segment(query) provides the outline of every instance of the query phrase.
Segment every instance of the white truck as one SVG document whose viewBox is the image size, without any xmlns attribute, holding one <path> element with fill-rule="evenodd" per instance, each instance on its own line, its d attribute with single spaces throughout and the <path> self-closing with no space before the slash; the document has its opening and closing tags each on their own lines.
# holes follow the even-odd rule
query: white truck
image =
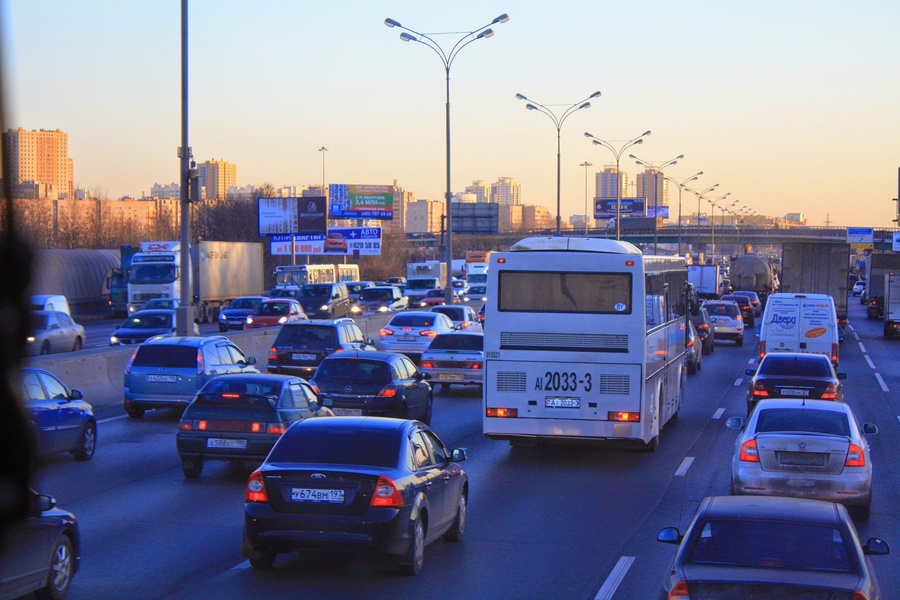
<svg viewBox="0 0 900 600">
<path fill-rule="evenodd" d="M 719 265 L 710 264 L 712 265 L 691 265 L 687 267 L 688 271 L 688 281 L 693 284 L 698 297 L 702 299 L 714 299 L 718 298 L 721 292 L 720 285 L 721 287 L 722 278 Z"/>
<path fill-rule="evenodd" d="M 260 295 L 263 289 L 263 246 L 259 243 L 203 241 L 190 247 L 191 265 L 192 303 L 196 320 L 201 323 L 211 322 L 217 318 L 219 310 L 233 298 L 248 295 Z M 127 283 L 128 311 L 133 312 L 151 298 L 166 298 L 181 300 L 182 276 L 180 242 L 142 242 L 139 251 L 133 255 Z"/>
<path fill-rule="evenodd" d="M 407 268 L 407 281 L 404 291 L 404 295 L 408 300 L 410 307 L 418 306 L 418 302 L 422 299 L 429 290 L 443 287 L 447 279 L 447 263 L 438 261 L 428 261 L 416 263 L 408 263 Z"/>
<path fill-rule="evenodd" d="M 891 338 L 900 335 L 900 273 L 888 273 L 884 275 L 884 337 Z"/>
</svg>

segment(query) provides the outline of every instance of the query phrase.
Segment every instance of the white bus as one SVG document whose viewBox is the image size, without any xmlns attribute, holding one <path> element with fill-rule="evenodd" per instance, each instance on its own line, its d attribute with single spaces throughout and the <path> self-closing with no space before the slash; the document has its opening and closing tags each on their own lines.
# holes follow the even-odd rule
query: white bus
<svg viewBox="0 0 900 600">
<path fill-rule="evenodd" d="M 300 265 L 280 265 L 275 267 L 275 274 L 276 288 L 298 287 L 308 283 L 332 283 L 359 280 L 359 266 L 355 264 L 302 264 Z"/>
<path fill-rule="evenodd" d="M 483 433 L 491 439 L 508 440 L 511 445 L 533 445 L 539 442 L 584 442 L 610 439 L 639 441 L 641 447 L 653 451 L 659 446 L 659 433 L 667 421 L 675 417 L 683 402 L 686 378 L 685 346 L 687 271 L 684 257 L 645 256 L 631 243 L 605 239 L 554 237 L 536 237 L 521 240 L 508 251 L 491 255 L 488 284 L 492 292 L 486 305 L 484 349 L 485 353 Z"/>
</svg>

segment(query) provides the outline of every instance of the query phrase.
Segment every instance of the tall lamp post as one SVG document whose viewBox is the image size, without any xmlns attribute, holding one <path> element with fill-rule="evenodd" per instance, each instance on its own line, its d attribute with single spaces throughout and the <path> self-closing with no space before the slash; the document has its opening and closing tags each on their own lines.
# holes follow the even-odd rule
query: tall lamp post
<svg viewBox="0 0 900 600">
<path fill-rule="evenodd" d="M 566 119 L 572 114 L 579 110 L 589 108 L 591 105 L 590 100 L 601 96 L 601 91 L 596 91 L 588 97 L 578 102 L 568 105 L 544 105 L 531 100 L 519 92 L 515 95 L 517 99 L 527 101 L 526 109 L 531 110 L 535 110 L 548 116 L 553 122 L 557 130 L 557 200 L 556 233 L 557 237 L 561 235 L 561 128 Z M 550 106 L 566 106 L 562 113 L 559 117 L 551 110 Z"/>
<path fill-rule="evenodd" d="M 700 192 L 699 192 L 689 187 L 685 187 L 686 190 L 696 195 L 698 200 L 697 219 L 697 234 L 698 246 L 699 244 L 700 237 L 701 199 L 705 198 L 705 194 L 711 191 L 720 185 L 717 183 Z"/>
<path fill-rule="evenodd" d="M 718 202 L 730 195 L 730 192 L 725 194 L 714 200 L 706 199 L 711 205 L 710 221 L 711 229 L 711 250 L 713 263 L 715 263 L 715 237 L 714 214 L 715 207 L 716 207 Z"/>
<path fill-rule="evenodd" d="M 588 235 L 588 168 L 594 165 L 587 161 L 582 162 L 579 166 L 585 167 L 585 237 L 589 236 Z"/>
<path fill-rule="evenodd" d="M 318 151 L 322 152 L 322 192 L 324 196 L 326 194 L 325 189 L 326 184 L 325 169 L 325 154 L 329 149 L 323 146 L 318 149 Z"/>
<path fill-rule="evenodd" d="M 677 184 L 679 197 L 678 202 L 678 255 L 682 255 L 682 193 L 687 183 L 697 180 L 703 174 L 703 170 L 694 175 L 679 182 L 676 179 L 666 176 L 667 181 Z"/>
<path fill-rule="evenodd" d="M 658 254 L 657 245 L 658 247 L 658 196 L 656 186 L 656 176 L 662 173 L 665 168 L 677 164 L 677 161 L 684 158 L 683 154 L 663 163 L 658 166 L 654 166 L 638 158 L 634 155 L 630 153 L 629 158 L 633 159 L 638 165 L 643 166 L 650 170 L 654 177 L 654 255 Z M 665 176 L 663 175 L 664 181 Z"/>
<path fill-rule="evenodd" d="M 621 236 L 621 186 L 620 159 L 625 150 L 632 146 L 643 143 L 643 138 L 651 134 L 650 129 L 637 137 L 627 141 L 617 150 L 610 142 L 600 139 L 588 132 L 584 133 L 585 137 L 591 138 L 594 145 L 605 147 L 613 153 L 616 161 L 616 240 L 619 241 Z"/>
<path fill-rule="evenodd" d="M 430 34 L 418 32 L 403 26 L 395 20 L 390 18 L 385 19 L 384 24 L 391 28 L 396 27 L 404 31 L 399 35 L 401 40 L 407 42 L 411 41 L 421 43 L 435 52 L 439 57 L 444 67 L 446 79 L 446 101 L 445 105 L 446 125 L 446 190 L 445 194 L 446 212 L 446 253 L 447 273 L 444 283 L 445 300 L 446 304 L 452 304 L 453 298 L 452 274 L 451 207 L 452 190 L 451 185 L 451 150 L 450 115 L 450 69 L 453 62 L 463 48 L 473 42 L 493 36 L 494 32 L 491 26 L 500 23 L 506 23 L 510 17 L 505 13 L 494 19 L 489 23 L 464 35 L 447 51 L 429 36 L 434 35 L 441 35 L 437 33 Z M 447 34 L 456 32 L 443 32 Z"/>
</svg>

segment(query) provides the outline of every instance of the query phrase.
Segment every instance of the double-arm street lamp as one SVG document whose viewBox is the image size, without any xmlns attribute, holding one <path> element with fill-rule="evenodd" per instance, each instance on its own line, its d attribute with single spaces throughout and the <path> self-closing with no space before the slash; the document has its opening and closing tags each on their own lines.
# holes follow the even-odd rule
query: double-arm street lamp
<svg viewBox="0 0 900 600">
<path fill-rule="evenodd" d="M 714 200 L 706 199 L 711 205 L 710 221 L 711 229 L 711 251 L 712 255 L 713 263 L 715 263 L 715 234 L 714 215 L 714 211 L 716 207 L 718 202 L 724 199 L 731 194 L 729 192 L 719 197 Z"/>
<path fill-rule="evenodd" d="M 588 168 L 594 165 L 586 160 L 578 166 L 585 167 L 585 233 L 585 237 L 589 236 L 588 235 L 588 172 Z"/>
<path fill-rule="evenodd" d="M 448 34 L 459 32 L 447 32 L 430 34 L 418 32 L 403 26 L 395 20 L 390 18 L 384 20 L 385 25 L 392 28 L 396 27 L 403 30 L 400 36 L 401 40 L 408 42 L 417 42 L 433 50 L 439 57 L 444 67 L 446 78 L 446 101 L 445 105 L 446 125 L 446 190 L 445 194 L 446 210 L 446 253 L 447 273 L 444 283 L 445 300 L 447 304 L 452 304 L 454 291 L 452 284 L 451 201 L 452 196 L 451 179 L 450 87 L 450 69 L 454 60 L 462 48 L 475 41 L 493 36 L 494 32 L 491 26 L 500 23 L 506 23 L 510 17 L 505 13 L 493 19 L 490 23 L 465 34 L 447 51 L 430 36 Z"/>
<path fill-rule="evenodd" d="M 622 180 L 620 170 L 620 159 L 625 150 L 632 146 L 643 143 L 643 138 L 651 134 L 650 129 L 637 137 L 627 141 L 617 149 L 610 142 L 600 139 L 588 132 L 584 133 L 585 137 L 591 138 L 594 145 L 605 147 L 613 153 L 616 161 L 616 239 L 620 241 L 621 231 L 621 190 Z"/>
<path fill-rule="evenodd" d="M 659 166 L 655 166 L 640 159 L 630 153 L 629 158 L 633 159 L 637 164 L 650 170 L 653 177 L 653 182 L 654 188 L 653 192 L 654 198 L 654 209 L 653 213 L 654 221 L 654 255 L 658 254 L 657 248 L 658 244 L 658 200 L 659 196 L 656 181 L 657 175 L 662 175 L 662 171 L 668 167 L 677 164 L 677 161 L 684 158 L 684 155 L 680 155 L 663 163 Z M 665 181 L 665 174 L 662 179 Z"/>
<path fill-rule="evenodd" d="M 696 195 L 698 200 L 697 219 L 697 240 L 698 246 L 700 239 L 700 230 L 701 208 L 701 199 L 705 199 L 705 194 L 711 191 L 720 185 L 717 183 L 713 185 L 700 192 L 697 191 L 689 187 L 685 187 L 686 190 Z"/>
<path fill-rule="evenodd" d="M 597 91 L 586 98 L 576 103 L 559 105 L 544 105 L 531 100 L 519 92 L 514 96 L 518 99 L 527 101 L 526 109 L 531 110 L 535 110 L 548 116 L 553 122 L 557 130 L 557 200 L 556 233 L 558 237 L 561 233 L 561 128 L 566 119 L 577 110 L 589 108 L 591 105 L 590 100 L 601 96 L 601 92 Z M 561 115 L 557 115 L 550 107 L 553 106 L 566 106 Z"/>
<path fill-rule="evenodd" d="M 703 170 L 694 175 L 679 182 L 679 181 L 673 178 L 666 176 L 667 180 L 677 185 L 678 187 L 678 255 L 682 255 L 682 193 L 685 188 L 686 184 L 696 180 L 703 174 Z"/>
</svg>

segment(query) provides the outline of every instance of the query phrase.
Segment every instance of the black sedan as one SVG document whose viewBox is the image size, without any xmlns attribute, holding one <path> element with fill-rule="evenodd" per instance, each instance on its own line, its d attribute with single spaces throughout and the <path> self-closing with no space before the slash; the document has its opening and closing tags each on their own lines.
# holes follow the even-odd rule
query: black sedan
<svg viewBox="0 0 900 600">
<path fill-rule="evenodd" d="M 428 425 L 431 421 L 433 406 L 433 391 L 429 382 L 431 375 L 422 371 L 405 355 L 399 353 L 375 351 L 357 351 L 353 352 L 339 352 L 326 357 L 320 364 L 310 381 L 317 393 L 339 416 L 384 416 L 402 418 L 417 418 Z"/>
<path fill-rule="evenodd" d="M 306 420 L 294 425 L 281 438 L 260 468 L 250 475 L 245 493 L 245 516 L 242 553 L 254 568 L 272 568 L 277 554 L 300 550 L 325 550 L 374 552 L 392 556 L 403 574 L 416 575 L 423 569 L 425 545 L 442 536 L 448 541 L 460 541 L 464 535 L 467 517 L 468 478 L 459 463 L 467 458 L 463 449 L 448 450 L 433 431 L 421 422 L 377 417 L 337 417 Z"/>
<path fill-rule="evenodd" d="M 48 455 L 70 451 L 76 460 L 85 461 L 90 460 L 94 455 L 97 439 L 97 426 L 92 406 L 83 400 L 83 394 L 78 390 L 71 390 L 58 378 L 47 370 L 35 368 L 24 368 L 22 372 L 23 398 L 30 428 L 35 438 L 39 454 Z"/>
<path fill-rule="evenodd" d="M 704 498 L 684 536 L 674 527 L 663 528 L 657 536 L 659 542 L 680 545 L 671 565 L 666 571 L 664 588 L 670 598 L 857 598 L 871 600 L 883 599 L 876 576 L 868 555 L 884 555 L 889 553 L 887 542 L 871 537 L 863 547 L 846 507 L 830 502 L 796 498 L 770 497 L 726 496 Z"/>
<path fill-rule="evenodd" d="M 748 417 L 759 400 L 769 398 L 817 399 L 843 401 L 843 387 L 841 382 L 848 376 L 844 373 L 836 373 L 828 356 L 816 354 L 787 352 L 767 353 L 761 360 L 757 369 L 746 369 L 745 373 L 751 377 L 747 395 Z"/>
<path fill-rule="evenodd" d="M 64 599 L 80 563 L 80 538 L 77 520 L 72 513 L 57 508 L 54 497 L 32 493 L 28 500 L 29 512 L 23 519 L 11 523 L 0 541 L 0 598 L 16 598 L 34 592 L 38 598 Z"/>
<path fill-rule="evenodd" d="M 176 311 L 164 309 L 150 309 L 146 311 L 142 310 L 134 313 L 114 331 L 110 338 L 110 345 L 139 344 L 152 337 L 159 336 L 170 336 L 176 333 Z"/>
<path fill-rule="evenodd" d="M 749 297 L 744 295 L 730 294 L 721 296 L 720 300 L 728 300 L 736 302 L 738 305 L 745 323 L 749 327 L 753 327 L 755 324 L 756 313 Z"/>
<path fill-rule="evenodd" d="M 335 416 L 331 409 L 320 406 L 317 396 L 308 383 L 299 377 L 273 374 L 224 374 L 209 380 L 186 407 L 178 426 L 176 445 L 181 461 L 184 476 L 189 479 L 199 478 L 205 461 L 211 460 L 240 462 L 245 461 L 262 462 L 281 435 L 292 423 L 317 416 Z"/>
</svg>

